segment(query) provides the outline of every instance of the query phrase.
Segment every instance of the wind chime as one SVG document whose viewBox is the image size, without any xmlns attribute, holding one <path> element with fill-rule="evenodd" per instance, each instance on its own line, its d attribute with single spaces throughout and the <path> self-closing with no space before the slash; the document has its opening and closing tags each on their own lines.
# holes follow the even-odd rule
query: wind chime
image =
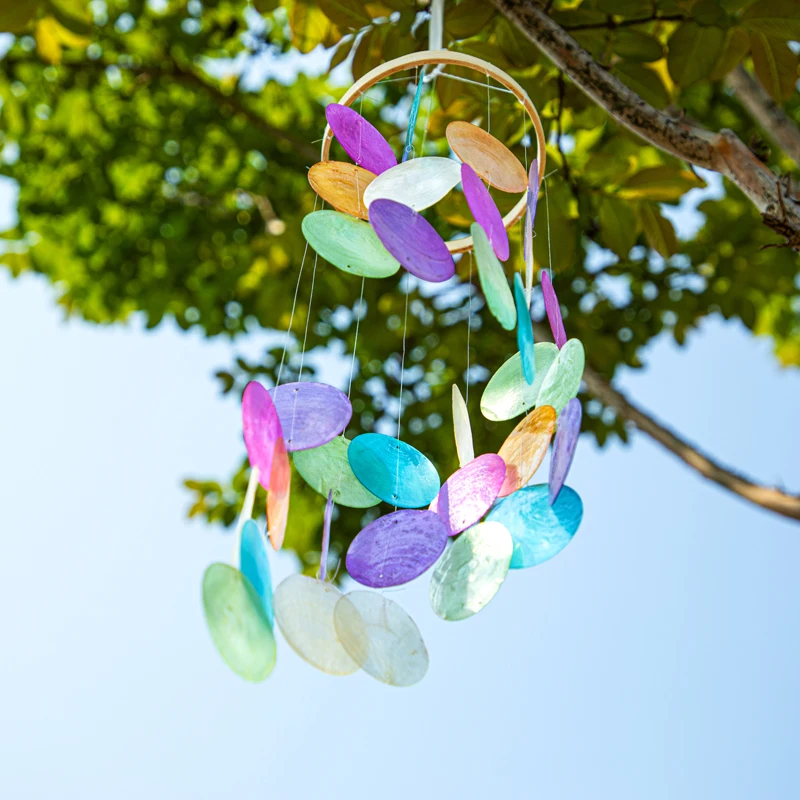
<svg viewBox="0 0 800 800">
<path fill-rule="evenodd" d="M 377 590 L 404 585 L 432 568 L 429 601 L 442 620 L 464 620 L 488 605 L 512 570 L 536 566 L 558 554 L 573 538 L 584 512 L 578 494 L 565 484 L 580 433 L 581 407 L 577 397 L 585 363 L 582 343 L 566 337 L 557 298 L 547 271 L 541 271 L 541 290 L 554 341 L 534 343 L 530 309 L 534 290 L 533 224 L 545 163 L 545 138 L 536 108 L 516 81 L 485 60 L 438 49 L 399 58 L 372 70 L 346 92 L 339 104 L 329 104 L 320 162 L 309 170 L 309 180 L 317 195 L 333 209 L 314 211 L 302 221 L 303 234 L 319 258 L 363 280 L 387 278 L 403 269 L 421 281 L 440 283 L 455 276 L 454 254 L 473 252 L 486 305 L 505 330 L 516 330 L 517 351 L 491 377 L 480 400 L 481 413 L 499 423 L 524 415 L 497 452 L 475 455 L 467 406 L 457 386 L 453 385 L 453 426 L 460 468 L 443 483 L 431 461 L 399 435 L 364 433 L 349 441 L 343 436 L 352 414 L 349 396 L 333 386 L 304 380 L 277 385 L 269 390 L 256 382 L 248 383 L 242 398 L 243 435 L 252 468 L 237 532 L 232 565 L 213 563 L 203 577 L 203 603 L 213 642 L 230 667 L 248 681 L 262 681 L 270 675 L 276 661 L 275 621 L 292 648 L 306 661 L 330 675 L 346 675 L 361 669 L 384 683 L 406 687 L 419 681 L 428 669 L 428 653 L 417 626 L 400 605 Z M 536 134 L 537 154 L 527 170 L 501 141 L 471 122 L 451 121 L 445 134 L 456 158 L 410 157 L 426 68 L 439 73 L 449 65 L 472 69 L 499 83 L 520 102 Z M 251 518 L 257 483 L 267 491 L 267 532 L 273 549 L 281 548 L 287 521 L 291 472 L 289 452 L 299 475 L 326 499 L 319 578 L 295 574 L 272 591 L 266 537 Z M 420 70 L 401 162 L 383 136 L 350 105 L 376 83 L 406 70 Z M 350 578 L 368 589 L 343 594 L 326 577 L 333 504 L 367 509 L 383 501 L 396 508 L 365 526 L 348 547 L 346 565 Z M 474 220 L 469 236 L 445 242 L 422 214 L 460 185 Z M 510 285 L 502 263 L 510 257 L 507 230 L 524 216 L 525 284 L 516 272 Z M 522 197 L 504 218 L 485 185 Z M 529 486 L 553 439 L 548 482 Z M 353 163 L 328 160 L 333 136 Z"/>
</svg>

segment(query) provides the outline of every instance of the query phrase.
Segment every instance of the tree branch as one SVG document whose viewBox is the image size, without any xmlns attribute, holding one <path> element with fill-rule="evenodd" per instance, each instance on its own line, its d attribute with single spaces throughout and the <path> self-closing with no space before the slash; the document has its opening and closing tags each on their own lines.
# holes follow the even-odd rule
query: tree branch
<svg viewBox="0 0 800 800">
<path fill-rule="evenodd" d="M 647 23 L 661 21 L 682 21 L 686 19 L 685 15 L 679 14 L 664 15 L 654 14 L 648 17 L 615 21 L 609 16 L 608 20 L 602 23 L 586 23 L 564 26 L 563 30 L 572 31 L 612 29 L 634 26 Z"/>
<path fill-rule="evenodd" d="M 726 84 L 734 93 L 756 123 L 773 143 L 785 152 L 796 164 L 800 165 L 800 130 L 779 105 L 777 105 L 756 79 L 740 65 L 727 75 Z"/>
<path fill-rule="evenodd" d="M 782 191 L 777 177 L 729 129 L 714 133 L 684 121 L 673 119 L 649 104 L 601 66 L 533 0 L 492 0 L 493 4 L 558 67 L 566 73 L 580 89 L 618 121 L 654 146 L 696 166 L 718 172 L 733 182 L 761 211 L 765 224 L 786 238 L 788 246 L 800 247 L 800 203 Z"/>
<path fill-rule="evenodd" d="M 584 370 L 583 379 L 588 391 L 604 405 L 614 410 L 618 415 L 667 449 L 700 475 L 753 504 L 788 518 L 800 521 L 800 495 L 793 495 L 776 488 L 761 485 L 717 462 L 694 445 L 666 427 L 647 412 L 633 404 L 626 396 L 611 385 L 587 364 Z M 537 341 L 552 341 L 552 335 L 548 325 L 533 322 L 534 334 Z"/>
<path fill-rule="evenodd" d="M 800 521 L 800 496 L 786 493 L 777 488 L 760 485 L 717 462 L 629 401 L 623 394 L 614 388 L 587 366 L 584 373 L 584 380 L 589 391 L 603 404 L 614 409 L 618 414 L 666 448 L 702 476 L 747 501 L 788 518 Z"/>
</svg>

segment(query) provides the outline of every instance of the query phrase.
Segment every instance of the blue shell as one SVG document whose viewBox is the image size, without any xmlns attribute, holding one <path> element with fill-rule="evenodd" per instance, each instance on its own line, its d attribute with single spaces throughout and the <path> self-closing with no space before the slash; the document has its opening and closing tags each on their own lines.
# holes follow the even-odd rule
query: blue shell
<svg viewBox="0 0 800 800">
<path fill-rule="evenodd" d="M 520 569 L 539 565 L 556 555 L 571 541 L 581 522 L 583 514 L 583 504 L 578 494 L 568 486 L 564 486 L 554 504 L 549 504 L 548 484 L 539 484 L 520 489 L 502 500 L 487 514 L 486 521 L 502 523 L 511 534 L 514 546 L 510 569 Z"/>
<path fill-rule="evenodd" d="M 357 478 L 368 490 L 385 502 L 403 508 L 418 508 L 429 505 L 440 491 L 440 479 L 432 462 L 412 446 L 384 434 L 366 433 L 358 436 L 351 442 L 347 455 L 351 467 Z"/>
<path fill-rule="evenodd" d="M 248 520 L 244 525 L 241 538 L 240 559 L 241 571 L 249 580 L 262 602 L 263 607 L 270 625 L 274 627 L 274 614 L 273 607 L 271 574 L 267 551 L 265 538 L 254 521 Z"/>
<path fill-rule="evenodd" d="M 517 338 L 518 348 L 521 355 L 524 377 L 528 385 L 533 384 L 535 377 L 535 371 L 534 338 L 530 311 L 519 272 L 514 274 L 514 294 L 517 313 Z"/>
</svg>

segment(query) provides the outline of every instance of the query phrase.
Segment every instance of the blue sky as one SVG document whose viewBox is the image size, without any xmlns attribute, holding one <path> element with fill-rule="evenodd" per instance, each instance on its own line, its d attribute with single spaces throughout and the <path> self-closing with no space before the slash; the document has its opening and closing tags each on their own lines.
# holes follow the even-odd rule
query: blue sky
<svg viewBox="0 0 800 800">
<path fill-rule="evenodd" d="M 183 476 L 227 476 L 242 455 L 238 403 L 218 395 L 212 372 L 230 361 L 230 344 L 179 333 L 170 323 L 151 333 L 138 326 L 99 328 L 61 317 L 51 286 L 31 275 L 16 281 L 1 273 L 0 484 L 4 489 L 0 600 L 5 646 L 0 668 L 0 797 L 25 798 L 147 798 L 311 797 L 392 800 L 411 797 L 670 798 L 784 798 L 797 795 L 800 601 L 796 566 L 800 560 L 800 527 L 755 509 L 699 478 L 643 436 L 601 452 L 582 439 L 570 481 L 585 502 L 585 520 L 573 543 L 557 558 L 535 569 L 514 572 L 486 611 L 463 623 L 443 623 L 427 606 L 427 576 L 391 595 L 415 617 L 432 655 L 429 676 L 414 689 L 390 689 L 361 674 L 339 680 L 315 672 L 279 641 L 279 664 L 267 684 L 249 686 L 229 672 L 208 640 L 200 600 L 200 580 L 207 563 L 229 557 L 231 541 L 218 530 L 187 521 Z M 648 370 L 621 375 L 621 385 L 641 403 L 718 457 L 762 479 L 800 489 L 798 414 L 800 373 L 776 366 L 767 340 L 754 340 L 737 325 L 709 321 L 683 350 L 663 339 L 646 352 Z M 272 559 L 277 582 L 296 569 L 292 556 L 284 553 Z"/>
</svg>

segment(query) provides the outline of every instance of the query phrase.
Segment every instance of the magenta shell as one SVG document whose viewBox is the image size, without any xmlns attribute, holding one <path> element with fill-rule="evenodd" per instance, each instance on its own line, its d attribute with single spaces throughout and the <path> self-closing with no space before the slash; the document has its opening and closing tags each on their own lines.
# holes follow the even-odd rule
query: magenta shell
<svg viewBox="0 0 800 800">
<path fill-rule="evenodd" d="M 563 347 L 567 340 L 564 326 L 557 297 L 549 275 L 544 269 L 541 273 L 541 282 L 546 312 L 554 338 L 555 343 L 559 349 Z"/>
<path fill-rule="evenodd" d="M 419 576 L 435 563 L 444 550 L 448 538 L 446 526 L 438 515 L 428 510 L 408 510 L 404 509 L 382 516 L 361 530 L 350 545 L 346 559 L 347 572 L 359 583 L 375 588 L 383 588 L 404 584 Z"/>
<path fill-rule="evenodd" d="M 496 255 L 500 260 L 505 261 L 509 258 L 509 245 L 508 236 L 500 213 L 489 192 L 470 164 L 462 163 L 461 168 L 462 187 L 470 210 L 476 222 L 483 228 Z"/>
<path fill-rule="evenodd" d="M 251 466 L 259 470 L 259 482 L 264 489 L 269 489 L 273 458 L 276 442 L 283 436 L 278 412 L 268 392 L 259 382 L 251 381 L 245 388 L 242 399 L 243 436 Z"/>
<path fill-rule="evenodd" d="M 374 199 L 369 208 L 369 220 L 378 237 L 392 256 L 396 259 L 412 274 L 422 279 L 433 282 L 441 282 L 453 277 L 455 270 L 455 265 L 446 244 L 429 222 L 421 215 L 406 205 L 386 198 Z"/>
<path fill-rule="evenodd" d="M 470 527 L 481 519 L 489 510 L 496 499 L 503 484 L 506 472 L 506 466 L 502 458 L 495 454 L 485 454 L 476 458 L 454 473 L 443 485 L 439 493 L 430 506 L 430 510 L 438 514 L 443 520 L 447 528 L 449 536 L 454 536 Z"/>
<path fill-rule="evenodd" d="M 325 112 L 328 123 L 336 138 L 356 164 L 377 175 L 398 164 L 397 159 L 389 144 L 376 128 L 354 110 L 344 105 L 332 103 L 327 106 Z"/>
<path fill-rule="evenodd" d="M 562 411 L 557 420 L 557 427 L 550 464 L 549 485 L 549 502 L 551 506 L 555 503 L 564 484 L 571 466 L 581 429 L 582 411 L 580 401 L 576 398 L 572 398 Z"/>
<path fill-rule="evenodd" d="M 287 452 L 310 449 L 326 444 L 344 431 L 352 415 L 352 407 L 346 395 L 334 387 L 327 384 L 312 382 L 293 382 L 271 389 L 269 393 L 274 403 L 282 427 Z"/>
</svg>

